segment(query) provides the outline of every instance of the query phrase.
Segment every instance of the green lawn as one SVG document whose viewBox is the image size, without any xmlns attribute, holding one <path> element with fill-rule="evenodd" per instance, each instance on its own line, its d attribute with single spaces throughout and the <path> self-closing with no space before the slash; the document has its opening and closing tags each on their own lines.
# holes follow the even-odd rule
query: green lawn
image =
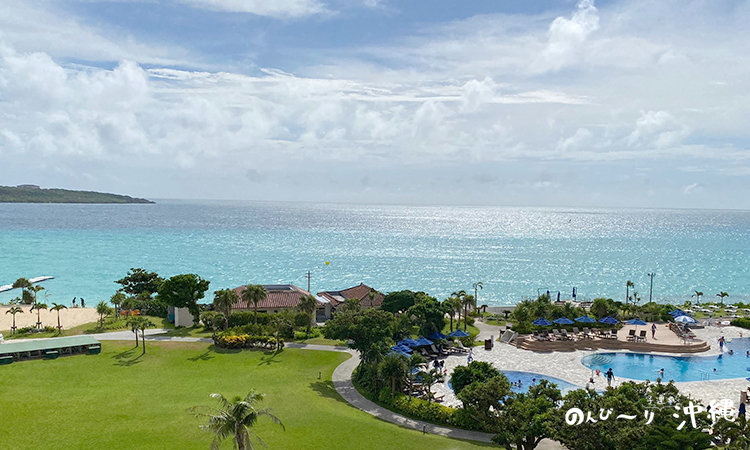
<svg viewBox="0 0 750 450">
<path fill-rule="evenodd" d="M 53 447 L 60 450 L 86 448 L 156 450 L 208 450 L 211 436 L 198 429 L 199 421 L 186 413 L 184 409 L 196 405 L 214 405 L 209 393 L 218 392 L 228 397 L 246 394 L 252 387 L 268 395 L 262 406 L 273 407 L 276 414 L 287 426 L 286 432 L 264 421 L 256 429 L 272 449 L 415 449 L 419 450 L 460 449 L 479 449 L 487 446 L 428 435 L 381 421 L 348 405 L 336 393 L 330 380 L 333 369 L 349 356 L 341 353 L 288 349 L 278 354 L 255 351 L 214 351 L 212 345 L 196 343 L 148 343 L 145 357 L 129 342 L 105 342 L 100 355 L 70 356 L 48 361 L 43 360 L 19 362 L 0 368 L 0 440 L 4 447 L 21 450 Z"/>
</svg>

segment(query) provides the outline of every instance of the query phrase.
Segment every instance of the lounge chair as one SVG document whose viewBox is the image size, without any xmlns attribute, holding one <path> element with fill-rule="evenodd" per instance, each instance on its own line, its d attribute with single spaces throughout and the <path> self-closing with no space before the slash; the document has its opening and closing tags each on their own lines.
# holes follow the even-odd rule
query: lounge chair
<svg viewBox="0 0 750 450">
<path fill-rule="evenodd" d="M 432 352 L 440 356 L 445 356 L 446 354 L 440 350 L 441 349 L 436 348 L 434 344 L 433 344 L 428 347 L 432 350 Z"/>
<path fill-rule="evenodd" d="M 456 348 L 459 352 L 463 352 L 467 353 L 470 351 L 465 347 L 464 347 L 461 341 L 456 341 Z"/>
<path fill-rule="evenodd" d="M 646 330 L 642 330 L 639 335 L 637 340 L 640 341 L 644 341 L 644 343 L 647 339 L 646 334 L 647 336 L 647 332 Z"/>
<path fill-rule="evenodd" d="M 532 336 L 533 334 L 533 339 L 539 341 L 545 341 L 546 339 L 541 336 L 538 332 L 539 331 L 533 331 Z"/>
<path fill-rule="evenodd" d="M 635 341 L 636 339 L 636 331 L 635 329 L 631 329 L 630 328 L 629 333 L 626 339 L 628 341 Z"/>
<path fill-rule="evenodd" d="M 567 340 L 573 340 L 573 336 L 567 334 L 567 330 L 565 329 L 561 329 L 560 332 L 563 338 Z"/>
<path fill-rule="evenodd" d="M 574 334 L 579 337 L 583 336 L 582 335 L 582 333 L 577 327 L 573 327 L 572 329 Z"/>
<path fill-rule="evenodd" d="M 608 338 L 617 340 L 616 339 L 618 338 L 617 331 L 618 330 L 612 329 L 608 337 Z"/>
<path fill-rule="evenodd" d="M 593 336 L 592 336 L 588 327 L 584 327 L 583 330 L 583 337 L 587 339 L 593 339 Z"/>
</svg>

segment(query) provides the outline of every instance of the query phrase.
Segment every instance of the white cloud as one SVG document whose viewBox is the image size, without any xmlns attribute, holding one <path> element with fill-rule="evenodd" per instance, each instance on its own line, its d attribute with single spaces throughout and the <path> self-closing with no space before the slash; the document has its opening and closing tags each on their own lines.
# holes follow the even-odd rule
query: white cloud
<svg viewBox="0 0 750 450">
<path fill-rule="evenodd" d="M 635 128 L 628 138 L 628 146 L 662 149 L 674 147 L 680 144 L 691 132 L 690 128 L 680 122 L 670 114 L 664 111 L 642 111 L 640 116 L 636 122 Z"/>
<path fill-rule="evenodd" d="M 298 18 L 323 13 L 328 11 L 324 4 L 316 0 L 175 0 L 194 7 L 218 11 L 245 13 L 249 13 L 257 15 L 278 18 Z"/>
<path fill-rule="evenodd" d="M 699 192 L 703 189 L 702 188 L 698 183 L 694 183 L 689 185 L 683 186 L 681 190 L 684 195 L 688 195 Z"/>
<path fill-rule="evenodd" d="M 577 5 L 576 10 L 570 19 L 563 17 L 557 17 L 550 26 L 548 32 L 549 40 L 537 63 L 542 71 L 550 70 L 558 70 L 576 61 L 581 47 L 590 35 L 599 28 L 599 17 L 593 0 L 581 0 Z"/>
</svg>

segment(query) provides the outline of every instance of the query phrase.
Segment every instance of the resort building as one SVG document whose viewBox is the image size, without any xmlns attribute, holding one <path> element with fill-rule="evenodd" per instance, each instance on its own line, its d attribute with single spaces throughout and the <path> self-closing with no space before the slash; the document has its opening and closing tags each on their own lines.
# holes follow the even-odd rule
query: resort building
<svg viewBox="0 0 750 450">
<path fill-rule="evenodd" d="M 363 308 L 380 308 L 384 299 L 384 295 L 376 290 L 362 283 L 358 284 L 360 285 L 339 291 L 329 291 L 319 292 L 318 296 L 329 301 L 332 307 L 333 311 L 347 300 L 354 299 L 359 300 Z"/>
<path fill-rule="evenodd" d="M 290 284 L 283 285 L 261 285 L 267 291 L 267 297 L 257 305 L 257 311 L 263 313 L 278 313 L 283 310 L 296 310 L 299 304 L 301 297 L 312 295 L 308 291 Z M 316 322 L 323 322 L 331 318 L 332 306 L 329 300 L 319 296 L 315 296 L 318 306 L 316 316 Z M 242 291 L 247 287 L 245 285 L 232 289 L 240 296 L 240 300 L 232 306 L 232 311 L 254 311 L 256 306 L 241 299 Z"/>
</svg>

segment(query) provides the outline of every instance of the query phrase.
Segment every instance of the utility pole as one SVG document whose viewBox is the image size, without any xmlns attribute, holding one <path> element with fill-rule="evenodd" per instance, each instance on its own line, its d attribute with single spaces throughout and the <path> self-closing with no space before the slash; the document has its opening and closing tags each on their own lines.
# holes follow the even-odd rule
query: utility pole
<svg viewBox="0 0 750 450">
<path fill-rule="evenodd" d="M 650 287 L 649 302 L 652 302 L 653 286 L 653 281 L 655 274 L 655 273 L 651 272 L 653 273 L 648 273 L 648 275 L 650 278 Z"/>
<path fill-rule="evenodd" d="M 309 271 L 307 271 L 307 273 L 305 276 L 308 282 L 308 292 L 310 292 L 311 286 L 311 272 Z"/>
</svg>

